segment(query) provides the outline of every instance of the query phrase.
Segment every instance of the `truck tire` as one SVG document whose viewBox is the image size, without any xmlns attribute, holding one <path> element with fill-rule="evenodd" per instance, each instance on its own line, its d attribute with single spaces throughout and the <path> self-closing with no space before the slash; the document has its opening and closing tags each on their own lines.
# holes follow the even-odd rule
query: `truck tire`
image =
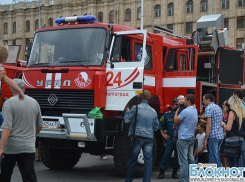
<svg viewBox="0 0 245 182">
<path fill-rule="evenodd" d="M 54 170 L 65 169 L 69 169 L 75 166 L 79 160 L 81 156 L 81 154 L 74 150 L 68 150 L 56 148 L 51 148 L 47 147 L 41 142 L 39 142 L 39 146 L 38 147 L 41 160 L 46 167 Z"/>
<path fill-rule="evenodd" d="M 123 175 L 126 176 L 127 164 L 129 158 L 130 152 L 130 148 L 129 139 L 127 135 L 127 133 L 122 133 L 122 134 L 115 138 L 113 154 L 114 155 L 113 162 L 114 160 L 114 164 L 118 172 L 119 172 Z M 137 164 L 136 177 L 141 177 L 142 175 L 142 167 L 145 165 L 141 165 L 143 164 L 137 160 Z M 156 141 L 154 138 L 153 155 L 153 164 L 155 159 L 156 153 Z M 141 153 L 138 155 L 142 155 Z"/>
<path fill-rule="evenodd" d="M 121 173 L 125 176 L 126 176 L 126 172 L 127 164 L 130 152 L 130 147 L 128 143 L 127 138 L 128 138 L 126 133 L 124 133 L 115 138 L 114 147 L 113 153 L 114 157 L 113 159 L 115 167 L 116 167 L 117 171 Z"/>
</svg>

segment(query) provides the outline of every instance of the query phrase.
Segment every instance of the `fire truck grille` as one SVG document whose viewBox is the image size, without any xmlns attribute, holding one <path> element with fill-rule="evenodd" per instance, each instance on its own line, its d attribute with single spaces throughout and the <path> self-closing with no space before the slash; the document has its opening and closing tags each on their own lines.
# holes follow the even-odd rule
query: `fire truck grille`
<svg viewBox="0 0 245 182">
<path fill-rule="evenodd" d="M 94 106 L 94 91 L 92 90 L 26 90 L 25 94 L 35 99 L 39 104 L 41 108 L 43 116 L 44 115 L 62 115 L 62 113 L 84 113 L 84 112 L 88 113 Z"/>
</svg>

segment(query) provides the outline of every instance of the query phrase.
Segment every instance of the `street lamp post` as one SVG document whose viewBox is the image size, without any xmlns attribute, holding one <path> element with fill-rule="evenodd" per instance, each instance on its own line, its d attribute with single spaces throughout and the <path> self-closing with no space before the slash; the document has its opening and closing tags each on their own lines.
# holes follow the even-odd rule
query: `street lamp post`
<svg viewBox="0 0 245 182">
<path fill-rule="evenodd" d="M 40 0 L 39 1 L 39 14 L 38 23 L 38 27 L 42 26 L 41 25 L 41 5 Z"/>
<path fill-rule="evenodd" d="M 117 0 L 117 24 L 119 24 L 119 0 Z"/>
<path fill-rule="evenodd" d="M 144 0 L 141 0 L 141 25 L 140 29 L 143 30 L 143 19 L 144 5 Z"/>
</svg>

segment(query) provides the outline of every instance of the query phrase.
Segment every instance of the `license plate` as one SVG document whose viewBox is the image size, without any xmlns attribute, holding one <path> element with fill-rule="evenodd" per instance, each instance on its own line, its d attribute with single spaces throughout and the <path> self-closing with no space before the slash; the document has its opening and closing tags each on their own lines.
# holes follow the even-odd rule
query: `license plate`
<svg viewBox="0 0 245 182">
<path fill-rule="evenodd" d="M 53 129 L 57 129 L 61 126 L 60 125 L 59 121 L 43 121 L 44 123 L 43 128 Z"/>
</svg>

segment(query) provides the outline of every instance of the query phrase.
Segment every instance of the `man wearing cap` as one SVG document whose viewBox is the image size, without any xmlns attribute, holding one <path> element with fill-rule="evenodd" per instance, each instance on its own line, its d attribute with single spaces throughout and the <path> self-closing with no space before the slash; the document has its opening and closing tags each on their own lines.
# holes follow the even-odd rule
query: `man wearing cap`
<svg viewBox="0 0 245 182">
<path fill-rule="evenodd" d="M 159 128 L 160 132 L 162 136 L 166 141 L 165 147 L 165 151 L 159 166 L 160 168 L 160 172 L 158 176 L 158 179 L 163 179 L 165 176 L 165 170 L 169 167 L 171 156 L 174 150 L 174 160 L 172 166 L 173 169 L 172 174 L 172 178 L 177 179 L 178 179 L 177 171 L 179 167 L 177 151 L 176 146 L 176 140 L 174 140 L 174 134 L 175 130 L 174 125 L 174 112 L 170 111 L 169 112 L 165 112 L 161 118 L 160 117 Z M 173 105 L 174 107 L 178 105 L 178 101 L 176 97 L 173 101 Z M 164 133 L 164 129 L 167 130 L 167 133 Z"/>
<path fill-rule="evenodd" d="M 36 100 L 26 95 L 25 94 L 24 100 L 19 100 L 19 93 L 15 90 L 11 88 L 12 93 L 13 97 L 4 102 L 3 109 L 4 122 L 2 126 L 2 137 L 0 143 L 0 155 L 3 157 L 1 165 L 1 170 L 0 181 L 6 182 L 10 182 L 13 169 L 17 161 L 23 181 L 34 182 L 38 181 L 34 169 L 35 149 L 35 145 L 36 135 L 42 130 L 43 122 L 39 105 Z M 25 91 L 24 82 L 20 79 L 15 79 L 13 80 L 16 84 L 23 92 Z"/>
</svg>

